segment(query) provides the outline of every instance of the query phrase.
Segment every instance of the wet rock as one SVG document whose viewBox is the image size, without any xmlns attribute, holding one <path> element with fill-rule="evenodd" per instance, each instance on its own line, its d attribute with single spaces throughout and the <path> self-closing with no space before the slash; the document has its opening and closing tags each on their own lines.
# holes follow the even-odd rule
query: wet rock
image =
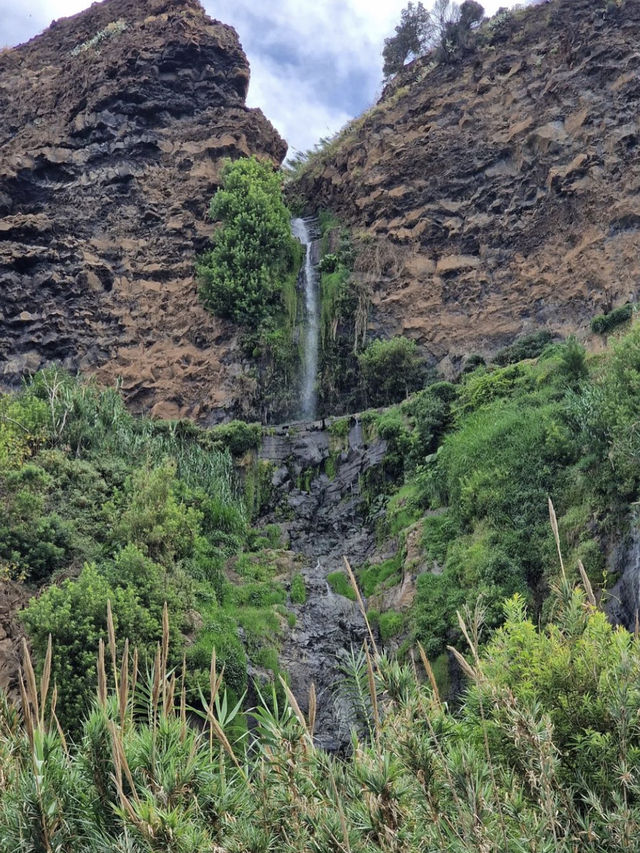
<svg viewBox="0 0 640 853">
<path fill-rule="evenodd" d="M 297 622 L 284 641 L 279 660 L 289 675 L 292 689 L 302 708 L 306 710 L 311 683 L 315 684 L 318 700 L 316 742 L 330 750 L 342 750 L 348 746 L 351 721 L 351 705 L 339 692 L 340 665 L 351 646 L 360 647 L 365 637 L 365 622 L 356 603 L 333 592 L 326 579 L 331 572 L 343 570 L 345 555 L 355 569 L 375 551 L 375 538 L 364 517 L 362 496 L 360 490 L 361 475 L 382 461 L 386 448 L 385 440 L 366 441 L 358 418 L 353 417 L 347 434 L 338 447 L 323 422 L 301 423 L 272 428 L 264 439 L 258 456 L 277 465 L 271 480 L 277 484 L 278 504 L 261 519 L 265 523 L 276 521 L 284 528 L 290 547 L 305 558 L 302 573 L 307 593 L 305 604 L 293 606 Z M 334 460 L 330 478 L 324 468 L 330 456 Z M 299 482 L 304 472 L 305 483 Z"/>
</svg>

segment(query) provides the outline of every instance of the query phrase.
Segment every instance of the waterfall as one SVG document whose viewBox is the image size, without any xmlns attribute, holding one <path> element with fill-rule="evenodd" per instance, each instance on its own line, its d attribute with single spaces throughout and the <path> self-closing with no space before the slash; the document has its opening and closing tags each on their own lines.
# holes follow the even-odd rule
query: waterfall
<svg viewBox="0 0 640 853">
<path fill-rule="evenodd" d="M 303 276 L 305 299 L 305 317 L 303 363 L 301 390 L 301 408 L 300 413 L 303 420 L 314 420 L 316 415 L 316 386 L 318 359 L 319 326 L 318 307 L 317 278 L 312 256 L 312 239 L 307 222 L 300 218 L 292 220 L 292 233 L 302 244 L 305 248 L 305 259 L 303 271 Z"/>
</svg>

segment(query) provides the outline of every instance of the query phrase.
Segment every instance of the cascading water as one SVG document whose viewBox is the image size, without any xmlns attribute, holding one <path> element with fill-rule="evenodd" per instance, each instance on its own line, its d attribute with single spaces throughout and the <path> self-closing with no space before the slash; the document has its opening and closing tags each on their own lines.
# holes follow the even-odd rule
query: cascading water
<svg viewBox="0 0 640 853">
<path fill-rule="evenodd" d="M 316 415 L 316 387 L 318 360 L 319 325 L 318 308 L 317 279 L 312 256 L 312 239 L 308 224 L 305 220 L 298 218 L 292 221 L 292 233 L 302 244 L 305 248 L 305 259 L 303 271 L 303 277 L 305 297 L 305 315 L 303 365 L 301 395 L 301 409 L 300 413 L 303 420 L 314 420 Z"/>
</svg>

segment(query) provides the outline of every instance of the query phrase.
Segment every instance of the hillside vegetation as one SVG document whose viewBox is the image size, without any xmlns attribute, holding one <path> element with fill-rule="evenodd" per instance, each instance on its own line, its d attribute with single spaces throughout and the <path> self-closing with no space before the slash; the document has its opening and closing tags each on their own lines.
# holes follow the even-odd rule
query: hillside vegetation
<svg viewBox="0 0 640 853">
<path fill-rule="evenodd" d="M 0 566 L 3 577 L 22 579 L 33 591 L 43 588 L 21 617 L 37 659 L 41 665 L 50 634 L 55 642 L 51 673 L 58 686 L 60 720 L 75 733 L 83 720 L 94 681 L 95 657 L 99 639 L 106 637 L 108 601 L 118 635 L 138 648 L 141 666 L 151 665 L 162 630 L 162 607 L 167 601 L 172 627 L 168 653 L 171 664 L 181 661 L 185 649 L 190 664 L 189 695 L 196 701 L 200 682 L 206 681 L 212 647 L 216 647 L 227 687 L 238 697 L 247 688 L 247 650 L 256 665 L 277 669 L 277 644 L 287 617 L 285 584 L 290 566 L 279 547 L 278 528 L 254 531 L 230 452 L 239 457 L 260 443 L 260 427 L 234 422 L 205 432 L 187 422 L 155 422 L 130 416 L 117 389 L 101 390 L 54 369 L 37 374 L 20 394 L 0 396 L 0 490 L 5 511 L 0 522 Z"/>
<path fill-rule="evenodd" d="M 590 358 L 573 338 L 563 344 L 545 343 L 544 337 L 521 342 L 498 357 L 501 364 L 482 365 L 465 374 L 458 384 L 437 382 L 393 408 L 361 415 L 367 434 L 384 438 L 389 443 L 383 465 L 366 473 L 363 486 L 383 555 L 394 545 L 397 556 L 361 566 L 360 579 L 375 608 L 392 598 L 394 585 L 413 577 L 417 580 L 412 609 L 380 615 L 380 628 L 406 642 L 419 639 L 431 657 L 441 655 L 447 643 L 464 643 L 455 612 L 464 605 L 473 607 L 480 596 L 486 611 L 486 624 L 494 627 L 502 621 L 502 599 L 516 593 L 525 596 L 536 617 L 545 621 L 550 616 L 549 591 L 556 578 L 554 555 L 556 548 L 548 523 L 547 504 L 550 497 L 555 505 L 567 572 L 575 580 L 582 562 L 595 589 L 606 599 L 619 571 L 628 568 L 620 545 L 637 522 L 633 511 L 640 487 L 640 444 L 636 427 L 640 413 L 640 328 L 636 325 L 613 344 L 608 354 Z M 528 349 L 539 357 L 507 363 Z M 622 556 L 613 559 L 615 545 Z"/>
<path fill-rule="evenodd" d="M 353 687 L 361 698 L 360 735 L 354 733 L 352 755 L 344 761 L 317 750 L 312 743 L 314 704 L 305 719 L 292 696 L 254 709 L 256 740 L 234 737 L 234 709 L 229 704 L 213 659 L 201 725 L 190 725 L 183 668 L 167 669 L 169 637 L 167 624 L 152 670 L 146 676 L 133 668 L 127 646 L 120 661 L 113 639 L 99 647 L 97 697 L 73 743 L 66 740 L 58 723 L 48 657 L 39 685 L 27 656 L 23 686 L 24 725 L 9 705 L 0 706 L 0 842 L 3 850 L 75 853 L 171 851 L 175 853 L 244 853 L 334 851 L 416 853 L 423 850 L 470 851 L 631 851 L 640 844 L 640 726 L 640 640 L 622 629 L 614 629 L 595 607 L 592 590 L 573 589 L 566 578 L 554 594 L 555 621 L 542 631 L 527 617 L 522 599 L 516 595 L 506 606 L 506 622 L 480 653 L 482 614 L 477 611 L 459 624 L 469 642 L 468 661 L 458 656 L 469 681 L 464 700 L 455 713 L 441 701 L 433 677 L 422 679 L 413 666 L 403 666 L 368 649 L 365 670 L 357 673 Z"/>
</svg>

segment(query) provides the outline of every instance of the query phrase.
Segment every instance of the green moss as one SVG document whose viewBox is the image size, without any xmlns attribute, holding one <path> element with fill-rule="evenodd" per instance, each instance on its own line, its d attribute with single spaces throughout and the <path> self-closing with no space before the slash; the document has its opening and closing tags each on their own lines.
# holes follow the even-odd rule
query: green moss
<svg viewBox="0 0 640 853">
<path fill-rule="evenodd" d="M 396 554 L 395 556 L 378 564 L 365 566 L 358 571 L 358 580 L 362 593 L 367 597 L 371 596 L 382 589 L 393 585 L 400 580 L 400 571 L 402 564 L 402 554 Z"/>
<path fill-rule="evenodd" d="M 298 573 L 292 579 L 290 587 L 290 599 L 293 604 L 304 604 L 306 600 L 307 596 L 306 588 L 303 576 Z"/>
<path fill-rule="evenodd" d="M 392 611 L 387 611 L 380 614 L 378 625 L 382 641 L 385 642 L 402 632 L 404 625 L 404 616 L 400 613 Z"/>
<path fill-rule="evenodd" d="M 325 459 L 324 464 L 324 471 L 329 480 L 333 481 L 337 474 L 337 459 L 335 455 L 330 455 Z"/>
<path fill-rule="evenodd" d="M 350 429 L 350 418 L 339 418 L 332 421 L 329 426 L 328 429 L 330 436 L 339 439 L 344 439 L 348 437 Z"/>
<path fill-rule="evenodd" d="M 327 577 L 327 581 L 334 593 L 341 595 L 351 600 L 356 600 L 355 593 L 346 574 L 340 570 L 329 574 Z"/>
</svg>

